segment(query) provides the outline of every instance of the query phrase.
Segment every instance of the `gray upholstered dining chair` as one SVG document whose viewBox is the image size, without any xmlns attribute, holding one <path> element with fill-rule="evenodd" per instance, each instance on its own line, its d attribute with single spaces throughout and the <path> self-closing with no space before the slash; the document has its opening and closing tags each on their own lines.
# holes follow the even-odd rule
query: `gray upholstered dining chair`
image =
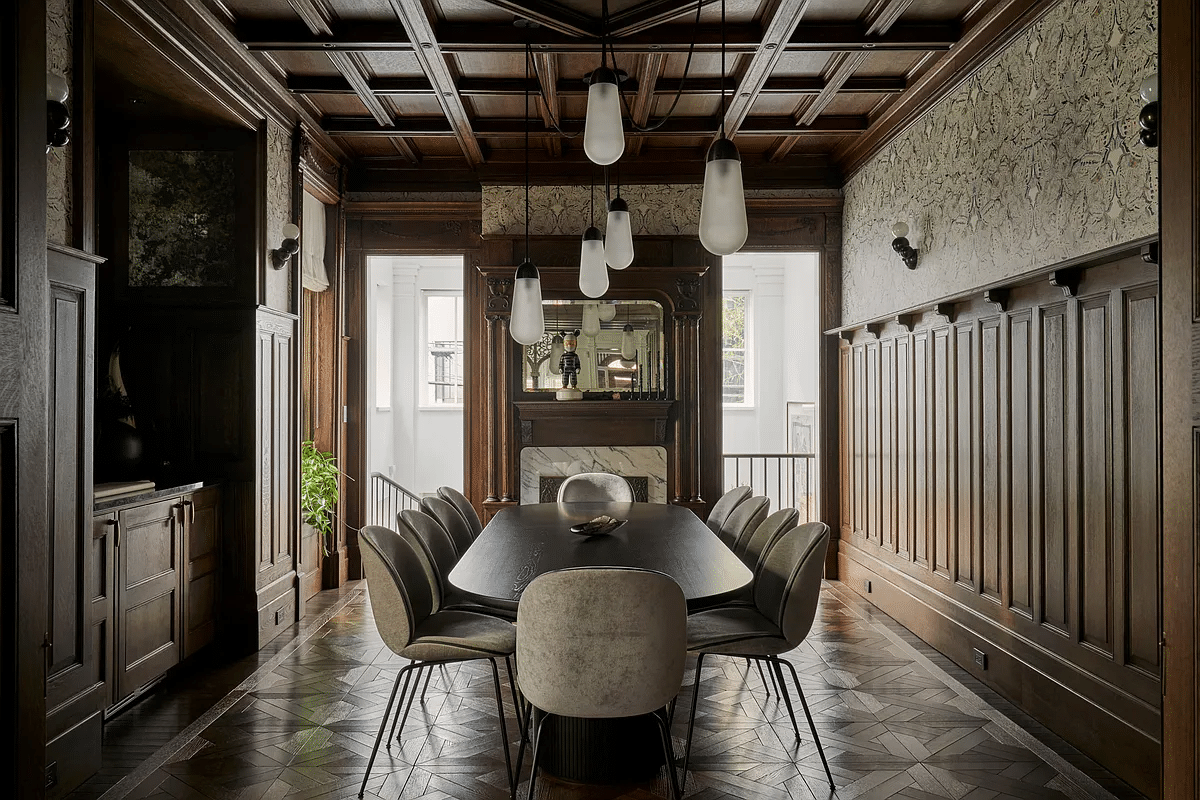
<svg viewBox="0 0 1200 800">
<path fill-rule="evenodd" d="M 797 510 L 793 508 L 780 509 L 766 517 L 762 522 L 747 535 L 742 535 L 734 544 L 733 551 L 752 571 L 756 571 L 759 560 L 778 536 L 794 527 L 799 515 Z"/>
<path fill-rule="evenodd" d="M 729 516 L 717 532 L 718 537 L 731 549 L 735 548 L 736 543 L 744 537 L 749 537 L 768 516 L 770 501 L 768 497 L 751 497 L 738 505 Z"/>
<path fill-rule="evenodd" d="M 633 502 L 635 498 L 628 482 L 623 477 L 607 473 L 592 472 L 579 474 L 568 477 L 560 485 L 557 497 L 557 502 Z"/>
<path fill-rule="evenodd" d="M 800 735 L 781 665 L 786 665 L 790 671 L 830 784 L 834 789 L 834 781 L 794 667 L 779 656 L 799 646 L 811 630 L 818 602 L 829 535 L 829 527 L 817 521 L 793 528 L 779 536 L 762 557 L 754 582 L 754 607 L 731 605 L 706 610 L 688 616 L 687 648 L 698 655 L 683 766 L 685 783 L 691 747 L 703 660 L 708 655 L 724 655 L 764 661 L 774 673 L 798 740 Z"/>
<path fill-rule="evenodd" d="M 423 497 L 420 505 L 422 511 L 435 519 L 446 530 L 454 544 L 457 556 L 461 557 L 473 542 L 474 538 L 466 522 L 452 504 L 439 497 Z"/>
<path fill-rule="evenodd" d="M 474 507 L 463 493 L 449 486 L 438 487 L 437 493 L 438 497 L 452 504 L 466 523 L 471 532 L 472 540 L 478 537 L 483 528 L 482 523 Z"/>
<path fill-rule="evenodd" d="M 433 573 L 431 577 L 437 590 L 436 604 L 438 608 L 467 610 L 490 614 L 511 621 L 516 619 L 517 601 L 477 598 L 468 595 L 449 583 L 447 576 L 460 559 L 450 535 L 437 520 L 424 512 L 416 509 L 406 509 L 397 514 L 397 530 L 403 533 L 410 532 L 417 538 L 420 547 L 424 550 Z"/>
<path fill-rule="evenodd" d="M 614 718 L 649 714 L 656 720 L 674 798 L 680 794 L 665 708 L 680 690 L 684 671 L 686 608 L 683 592 L 673 579 L 659 572 L 630 568 L 590 567 L 548 572 L 534 579 L 522 594 L 517 621 L 519 685 L 523 696 L 539 714 L 533 733 L 533 755 L 528 797 L 533 798 L 545 714 L 584 718 Z M 519 776 L 526 740 L 524 733 L 516 762 Z M 532 716 L 527 708 L 526 725 Z"/>
<path fill-rule="evenodd" d="M 739 486 L 725 492 L 716 502 L 711 509 L 706 523 L 713 533 L 719 533 L 722 526 L 736 507 L 750 497 L 752 493 L 751 486 Z"/>
<path fill-rule="evenodd" d="M 358 796 L 363 796 L 385 729 L 403 679 L 405 688 L 400 693 L 402 703 L 410 685 L 415 696 L 420 671 L 440 664 L 486 659 L 491 663 L 501 740 L 511 793 L 516 793 L 511 765 L 497 659 L 512 655 L 516 645 L 516 629 L 512 624 L 492 616 L 459 610 L 437 610 L 434 587 L 424 552 L 408 538 L 395 531 L 379 526 L 366 526 L 359 532 L 361 555 L 375 624 L 384 643 L 397 655 L 410 660 L 398 673 L 375 741 Z"/>
</svg>

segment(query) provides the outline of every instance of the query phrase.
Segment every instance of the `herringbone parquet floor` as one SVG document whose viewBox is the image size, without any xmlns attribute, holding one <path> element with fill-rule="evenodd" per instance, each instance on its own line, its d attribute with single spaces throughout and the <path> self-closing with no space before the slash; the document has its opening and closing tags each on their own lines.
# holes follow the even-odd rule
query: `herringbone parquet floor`
<svg viewBox="0 0 1200 800">
<path fill-rule="evenodd" d="M 800 675 L 838 787 L 831 795 L 813 742 L 800 716 L 802 740 L 796 741 L 784 706 L 741 661 L 711 657 L 704 664 L 687 796 L 695 800 L 723 800 L 727 798 L 873 800 L 881 798 L 983 800 L 1114 797 L 948 674 L 893 629 L 874 618 L 870 607 L 836 583 L 827 585 L 810 640 L 788 656 Z M 334 607 L 325 623 L 295 638 L 216 706 L 101 796 L 110 800 L 124 797 L 229 800 L 281 798 L 354 798 L 397 670 L 403 663 L 382 644 L 372 621 L 366 592 L 354 590 Z M 484 665 L 454 665 L 437 675 L 407 724 L 404 744 L 381 751 L 368 786 L 368 798 L 400 799 L 504 800 L 508 793 L 496 722 L 490 670 Z M 651 783 L 611 787 L 581 786 L 539 776 L 536 794 L 544 800 L 634 800 L 669 796 L 665 770 Z M 681 755 L 695 662 L 690 664 L 674 728 L 676 750 Z M 509 728 L 516 753 L 515 722 L 508 705 Z M 522 776 L 522 790 L 528 779 L 528 758 Z"/>
</svg>

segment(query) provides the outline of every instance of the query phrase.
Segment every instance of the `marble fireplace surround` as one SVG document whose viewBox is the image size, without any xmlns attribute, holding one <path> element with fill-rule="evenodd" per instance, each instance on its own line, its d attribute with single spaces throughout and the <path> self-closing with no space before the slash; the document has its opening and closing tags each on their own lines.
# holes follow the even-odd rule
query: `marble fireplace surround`
<svg viewBox="0 0 1200 800">
<path fill-rule="evenodd" d="M 524 447 L 520 453 L 520 504 L 540 503 L 540 480 L 542 476 L 563 477 L 586 472 L 603 472 L 630 477 L 647 477 L 647 496 L 650 503 L 667 503 L 667 460 L 666 448 L 659 446 L 573 446 L 569 447 Z"/>
</svg>

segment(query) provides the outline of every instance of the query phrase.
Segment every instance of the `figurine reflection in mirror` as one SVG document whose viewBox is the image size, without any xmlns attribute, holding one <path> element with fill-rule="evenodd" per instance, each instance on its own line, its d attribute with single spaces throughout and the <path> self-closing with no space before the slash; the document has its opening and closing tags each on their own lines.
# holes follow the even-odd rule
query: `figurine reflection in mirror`
<svg viewBox="0 0 1200 800">
<path fill-rule="evenodd" d="M 581 368 L 581 360 L 576 351 L 580 330 L 570 331 L 561 331 L 563 352 L 558 364 L 562 379 L 562 388 L 556 394 L 556 400 L 580 400 L 583 396 L 582 392 L 577 388 L 577 376 Z"/>
</svg>

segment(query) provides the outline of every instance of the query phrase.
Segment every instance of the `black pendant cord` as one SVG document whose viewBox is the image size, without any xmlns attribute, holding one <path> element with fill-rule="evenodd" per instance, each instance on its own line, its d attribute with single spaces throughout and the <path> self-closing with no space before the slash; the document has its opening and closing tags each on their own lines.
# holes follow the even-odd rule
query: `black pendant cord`
<svg viewBox="0 0 1200 800">
<path fill-rule="evenodd" d="M 671 105 L 664 114 L 657 122 L 643 126 L 637 124 L 633 117 L 633 113 L 628 98 L 618 83 L 618 93 L 621 98 L 626 113 L 629 117 L 632 130 L 639 132 L 650 132 L 661 128 L 672 116 L 683 93 L 684 86 L 690 74 L 690 68 L 697 40 L 697 35 L 702 9 L 705 4 L 705 0 L 698 0 L 696 8 L 696 14 L 693 26 L 693 36 L 689 48 L 682 75 L 674 98 Z M 612 54 L 614 71 L 617 71 L 615 54 L 609 42 L 609 49 Z M 720 91 L 724 92 L 723 83 Z"/>
<path fill-rule="evenodd" d="M 606 203 L 611 202 L 611 185 L 609 177 L 609 170 L 608 165 L 605 165 L 604 169 L 605 195 Z"/>
<path fill-rule="evenodd" d="M 616 197 L 620 197 L 621 184 L 620 175 L 620 161 L 618 160 L 615 167 L 616 181 Z"/>
<path fill-rule="evenodd" d="M 529 261 L 530 218 L 529 201 L 530 174 L 529 169 L 529 93 L 528 86 L 530 74 L 530 63 L 532 59 L 531 44 L 527 41 L 526 48 L 525 73 L 526 87 L 524 95 L 524 149 L 525 171 L 525 261 Z"/>
<path fill-rule="evenodd" d="M 726 4 L 725 0 L 721 0 L 721 66 L 720 70 L 721 82 L 720 93 L 721 91 L 721 139 L 726 138 L 726 109 L 725 86 L 726 56 Z"/>
<path fill-rule="evenodd" d="M 608 47 L 611 48 L 611 43 L 609 40 L 609 15 L 608 0 L 603 0 L 602 5 L 602 29 L 601 34 L 602 68 L 607 67 L 606 41 L 608 43 Z M 615 54 L 614 56 L 614 72 L 615 70 Z M 618 77 L 618 88 L 620 82 Z"/>
<path fill-rule="evenodd" d="M 591 193 L 589 205 L 589 225 L 593 227 L 595 219 L 594 212 L 595 179 L 594 165 L 591 171 Z"/>
</svg>

